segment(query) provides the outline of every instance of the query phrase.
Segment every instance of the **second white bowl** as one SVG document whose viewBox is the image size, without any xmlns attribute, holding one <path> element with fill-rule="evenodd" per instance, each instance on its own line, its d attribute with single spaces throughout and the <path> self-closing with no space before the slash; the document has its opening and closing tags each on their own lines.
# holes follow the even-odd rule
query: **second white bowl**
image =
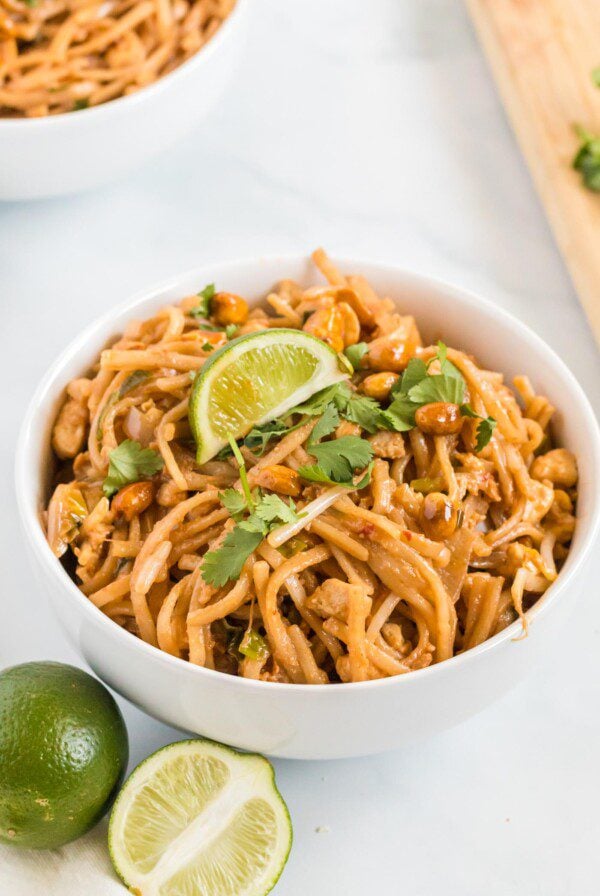
<svg viewBox="0 0 600 896">
<path fill-rule="evenodd" d="M 245 21 L 250 0 L 237 0 L 236 7 L 207 45 L 177 69 L 137 93 L 87 109 L 60 115 L 29 119 L 0 118 L 0 200 L 23 200 L 54 196 L 90 189 L 120 176 L 165 149 L 185 134 L 218 103 L 231 77 L 242 49 Z"/>
</svg>

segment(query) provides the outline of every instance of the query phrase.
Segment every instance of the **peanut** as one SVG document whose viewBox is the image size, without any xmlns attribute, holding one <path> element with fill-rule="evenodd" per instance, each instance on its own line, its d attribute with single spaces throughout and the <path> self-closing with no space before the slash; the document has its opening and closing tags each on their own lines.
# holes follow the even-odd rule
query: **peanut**
<svg viewBox="0 0 600 896">
<path fill-rule="evenodd" d="M 254 479 L 255 484 L 266 489 L 293 497 L 299 496 L 301 490 L 300 479 L 299 475 L 293 470 L 283 465 L 276 464 L 265 467 L 256 473 Z"/>
<path fill-rule="evenodd" d="M 374 326 L 375 320 L 373 313 L 364 300 L 354 289 L 346 287 L 336 289 L 336 298 L 338 302 L 348 304 L 354 311 L 360 323 L 370 328 Z"/>
<path fill-rule="evenodd" d="M 463 424 L 459 406 L 455 404 L 446 402 L 434 402 L 422 406 L 415 412 L 415 422 L 422 432 L 433 435 L 447 435 L 459 433 Z"/>
<path fill-rule="evenodd" d="M 423 530 L 427 536 L 435 540 L 442 540 L 452 535 L 456 528 L 457 518 L 457 512 L 447 496 L 439 492 L 432 492 L 424 497 L 420 513 L 420 520 Z"/>
<path fill-rule="evenodd" d="M 577 483 L 578 477 L 577 465 L 575 457 L 571 452 L 563 448 L 557 448 L 535 458 L 531 467 L 531 477 L 538 480 L 550 480 L 554 485 L 564 488 L 571 488 Z"/>
<path fill-rule="evenodd" d="M 303 330 L 315 336 L 330 345 L 333 350 L 340 353 L 344 347 L 344 320 L 343 313 L 337 305 L 316 310 L 307 320 L 304 325 Z"/>
<path fill-rule="evenodd" d="M 111 508 L 115 514 L 124 516 L 127 521 L 131 521 L 135 516 L 139 516 L 142 512 L 148 508 L 154 499 L 156 487 L 152 481 L 140 481 L 128 485 L 120 489 L 113 498 Z"/>
<path fill-rule="evenodd" d="M 337 306 L 342 315 L 343 325 L 343 334 L 344 348 L 359 342 L 361 327 L 357 315 L 350 305 L 344 302 L 342 302 Z"/>
<path fill-rule="evenodd" d="M 369 397 L 382 401 L 388 398 L 392 389 L 398 378 L 397 374 L 390 371 L 385 371 L 367 376 L 360 385 L 359 390 Z"/>
<path fill-rule="evenodd" d="M 366 359 L 368 366 L 376 370 L 399 372 L 405 369 L 410 359 L 414 356 L 417 349 L 421 346 L 420 336 L 413 317 L 409 316 L 400 317 L 400 322 L 396 329 L 389 333 L 377 337 L 369 345 L 369 349 Z"/>
<path fill-rule="evenodd" d="M 226 326 L 232 324 L 240 325 L 246 322 L 249 312 L 249 307 L 246 301 L 241 297 L 231 293 L 223 292 L 219 292 L 212 298 L 211 305 L 211 312 L 217 324 L 221 326 Z"/>
</svg>

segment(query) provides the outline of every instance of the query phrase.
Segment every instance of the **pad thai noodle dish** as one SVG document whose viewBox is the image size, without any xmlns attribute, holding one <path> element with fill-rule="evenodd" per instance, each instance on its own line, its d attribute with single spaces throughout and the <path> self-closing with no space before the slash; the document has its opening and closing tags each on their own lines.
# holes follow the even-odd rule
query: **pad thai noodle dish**
<svg viewBox="0 0 600 896">
<path fill-rule="evenodd" d="M 51 435 L 57 473 L 43 518 L 49 545 L 88 600 L 118 625 L 170 655 L 206 668 L 262 681 L 309 684 L 357 682 L 402 674 L 441 662 L 479 645 L 520 618 L 523 638 L 527 632 L 527 611 L 556 579 L 573 537 L 578 476 L 575 455 L 554 443 L 551 425 L 553 408 L 524 375 L 507 386 L 501 373 L 481 366 L 477 358 L 442 342 L 424 343 L 406 297 L 400 308 L 391 296 L 379 295 L 361 275 L 342 275 L 322 250 L 314 252 L 315 282 L 308 289 L 291 280 L 281 281 L 258 305 L 225 290 L 228 284 L 198 284 L 199 292 L 158 309 L 152 318 L 133 321 L 85 374 L 69 383 Z"/>
<path fill-rule="evenodd" d="M 220 27 L 235 6 L 235 0 L 0 0 L 0 117 L 37 117 L 80 110 L 135 92 L 172 71 L 201 49 Z"/>
</svg>

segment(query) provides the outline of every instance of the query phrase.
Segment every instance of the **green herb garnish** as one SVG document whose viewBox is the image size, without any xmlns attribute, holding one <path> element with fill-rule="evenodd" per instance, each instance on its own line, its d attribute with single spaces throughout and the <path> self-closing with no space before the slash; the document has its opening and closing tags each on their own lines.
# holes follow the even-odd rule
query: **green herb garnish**
<svg viewBox="0 0 600 896">
<path fill-rule="evenodd" d="M 235 336 L 239 329 L 238 325 L 234 324 L 228 324 L 225 328 L 225 333 L 228 340 L 232 340 Z"/>
<path fill-rule="evenodd" d="M 103 484 L 103 491 L 106 496 L 110 497 L 127 484 L 136 482 L 145 477 L 151 477 L 163 468 L 164 462 L 160 454 L 152 449 L 143 447 L 136 441 L 126 439 L 119 446 L 111 451 L 109 455 L 109 470 Z"/>
<path fill-rule="evenodd" d="M 89 108 L 89 99 L 85 98 L 80 98 L 75 100 L 73 106 L 72 111 L 78 111 Z M 35 1 L 33 3 L 27 2 L 30 7 L 37 5 L 37 0 L 33 0 Z"/>
<path fill-rule="evenodd" d="M 600 192 L 600 138 L 591 134 L 581 127 L 576 125 L 576 131 L 581 143 L 580 147 L 572 163 L 575 170 L 579 171 L 582 177 L 583 184 L 592 191 L 596 192 Z"/>
<path fill-rule="evenodd" d="M 315 482 L 334 485 L 341 485 L 348 488 L 364 488 L 370 480 L 371 470 L 370 466 L 373 456 L 373 450 L 369 442 L 357 436 L 344 436 L 327 442 L 311 443 L 308 447 L 308 452 L 318 460 L 316 464 L 299 468 L 298 473 L 302 478 Z M 366 469 L 365 473 L 359 483 L 355 484 L 353 478 L 358 471 Z"/>
<path fill-rule="evenodd" d="M 356 344 L 348 346 L 344 351 L 345 356 L 347 357 L 355 371 L 360 369 L 362 359 L 368 351 L 368 346 L 364 341 Z"/>
<path fill-rule="evenodd" d="M 205 555 L 201 569 L 203 580 L 216 587 L 221 587 L 229 581 L 239 579 L 244 563 L 271 530 L 282 524 L 294 522 L 299 518 L 294 502 L 290 499 L 288 504 L 275 494 L 264 495 L 259 489 L 251 492 L 247 478 L 244 460 L 234 439 L 230 436 L 229 441 L 240 470 L 240 476 L 243 492 L 230 488 L 219 494 L 221 502 L 236 522 L 235 528 L 229 532 L 220 548 Z"/>
<path fill-rule="evenodd" d="M 476 452 L 479 453 L 490 441 L 495 428 L 497 424 L 495 419 L 489 416 L 484 418 L 474 412 L 474 411 L 467 403 L 460 406 L 461 415 L 480 420 L 476 432 Z"/>
<path fill-rule="evenodd" d="M 421 407 L 429 403 L 440 402 L 458 404 L 464 416 L 477 416 L 468 405 L 463 404 L 466 386 L 465 380 L 459 370 L 447 357 L 447 348 L 444 343 L 438 341 L 438 350 L 436 356 L 427 364 L 421 359 L 413 358 L 392 390 L 393 401 L 384 413 L 390 427 L 398 431 L 407 431 L 415 427 L 415 413 Z M 478 426 L 478 451 L 487 445 L 497 421 L 489 417 Z M 440 364 L 440 374 L 429 374 L 429 368 L 434 360 L 438 360 Z"/>
<path fill-rule="evenodd" d="M 208 318 L 211 310 L 211 302 L 216 292 L 214 283 L 209 284 L 197 294 L 200 300 L 196 306 L 189 311 L 190 315 L 196 318 Z"/>
</svg>

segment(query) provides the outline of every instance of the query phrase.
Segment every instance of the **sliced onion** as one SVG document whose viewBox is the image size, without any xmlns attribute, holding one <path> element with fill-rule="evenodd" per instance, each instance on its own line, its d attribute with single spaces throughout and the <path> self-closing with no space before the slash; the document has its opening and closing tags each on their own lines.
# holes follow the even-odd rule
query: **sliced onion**
<svg viewBox="0 0 600 896">
<path fill-rule="evenodd" d="M 348 488 L 341 486 L 336 486 L 326 491 L 311 502 L 301 511 L 301 518 L 294 522 L 286 524 L 273 530 L 267 538 L 268 543 L 273 547 L 277 548 L 301 531 L 313 520 L 339 499 L 343 495 L 348 494 Z"/>
</svg>

